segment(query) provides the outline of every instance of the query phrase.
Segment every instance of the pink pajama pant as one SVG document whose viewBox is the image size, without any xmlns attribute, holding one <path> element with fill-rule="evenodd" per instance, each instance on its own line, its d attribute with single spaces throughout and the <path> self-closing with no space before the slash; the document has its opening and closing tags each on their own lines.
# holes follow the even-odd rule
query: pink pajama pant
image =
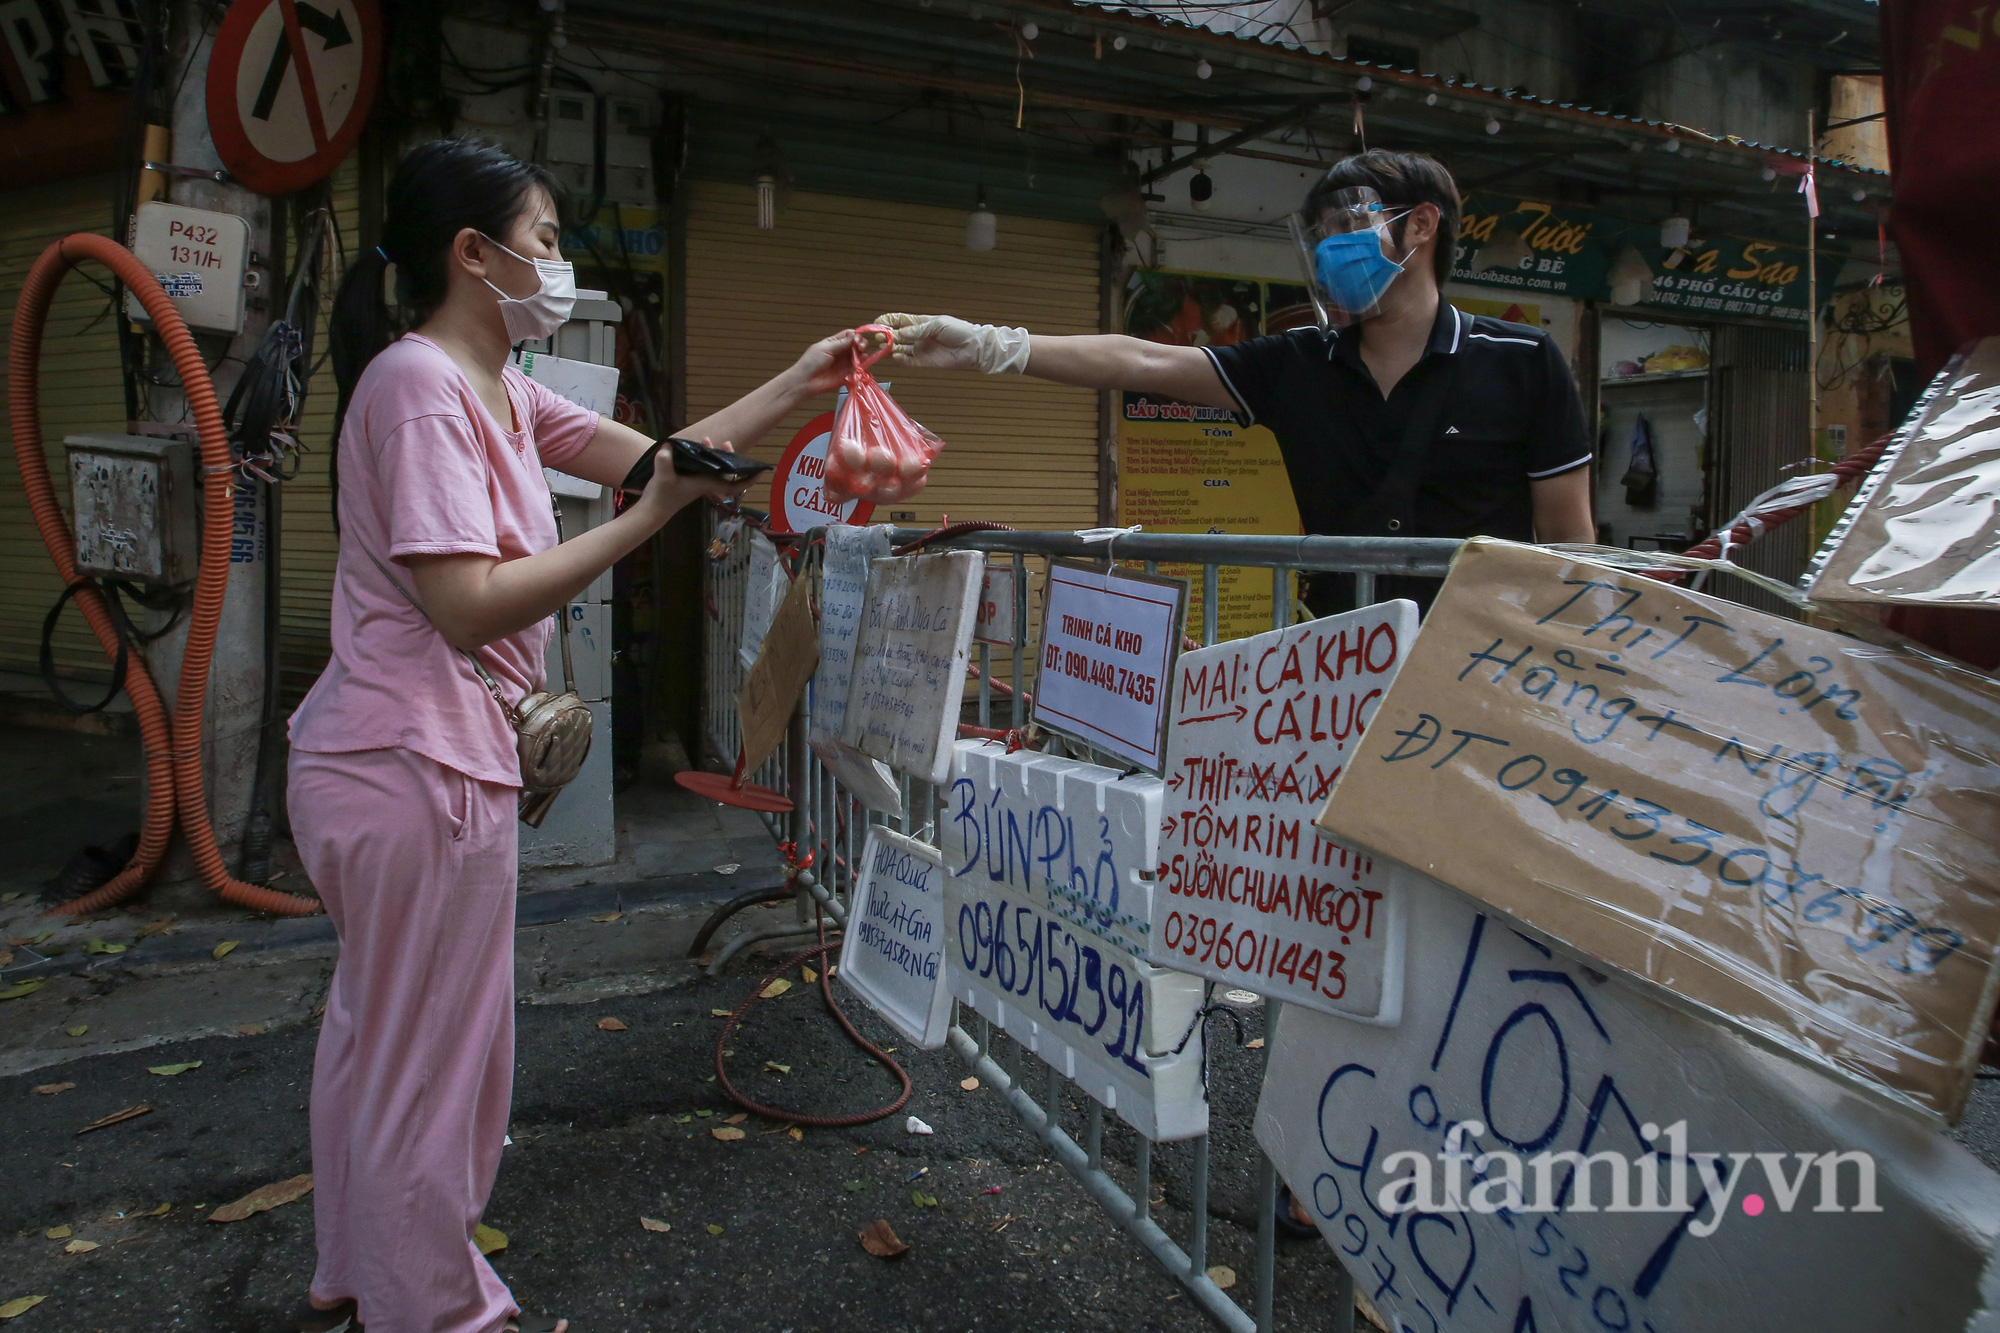
<svg viewBox="0 0 2000 1333">
<path fill-rule="evenodd" d="M 495 1333 L 518 1308 L 472 1240 L 495 1179 L 508 1122 L 514 1047 L 513 933 L 518 862 L 515 790 L 468 777 L 406 749 L 383 749 L 341 754 L 291 753 L 288 800 L 298 851 L 337 929 L 341 948 L 320 1034 L 310 1100 L 318 1268 L 309 1290 L 321 1305 L 352 1298 L 369 1333 Z"/>
</svg>

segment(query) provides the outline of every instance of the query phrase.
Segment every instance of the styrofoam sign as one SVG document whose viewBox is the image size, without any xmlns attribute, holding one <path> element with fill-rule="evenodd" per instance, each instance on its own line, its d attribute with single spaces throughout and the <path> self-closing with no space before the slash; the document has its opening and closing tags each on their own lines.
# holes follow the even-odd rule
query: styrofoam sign
<svg viewBox="0 0 2000 1333">
<path fill-rule="evenodd" d="M 1156 856 L 1162 784 L 1147 776 L 1120 780 L 1116 770 L 981 742 L 959 742 L 947 809 L 940 814 L 939 842 L 946 863 L 947 975 L 954 996 L 993 1022 L 1149 1139 L 1176 1140 L 1205 1132 L 1209 1116 L 1201 1079 L 1202 1038 L 1194 1022 L 1203 994 L 1199 979 L 1144 962 L 1154 889 L 1144 873 Z"/>
<path fill-rule="evenodd" d="M 988 565 L 984 573 L 981 595 L 975 621 L 974 640 L 989 645 L 1012 647 L 1015 643 L 1019 618 L 1015 571 L 1012 567 Z"/>
<path fill-rule="evenodd" d="M 889 529 L 881 526 L 861 528 L 842 525 L 826 529 L 820 591 L 819 665 L 813 681 L 813 701 L 809 737 L 816 745 L 839 741 L 842 734 L 857 638 L 866 592 L 870 560 L 890 554 Z"/>
<path fill-rule="evenodd" d="M 1388 1328 L 1436 1333 L 1672 1333 L 1914 1329 L 1950 1333 L 2000 1325 L 2000 1178 L 1914 1115 L 1854 1094 L 1820 1072 L 1756 1049 L 1722 1027 L 1684 1013 L 1535 942 L 1436 881 L 1399 865 L 1393 887 L 1409 901 L 1409 975 L 1401 1025 L 1374 1028 L 1287 1006 L 1271 1046 L 1255 1125 L 1258 1140 Z"/>
<path fill-rule="evenodd" d="M 1155 773 L 1164 763 L 1167 705 L 1187 597 L 1186 580 L 1159 576 L 1101 572 L 1086 565 L 1051 560 L 1046 583 L 1041 647 L 1034 704 L 1034 720 Z"/>
<path fill-rule="evenodd" d="M 945 983 L 945 905 L 943 861 L 937 849 L 877 825 L 868 834 L 842 948 L 839 977 L 906 1039 L 927 1050 L 943 1045 L 949 1025 L 951 997 Z"/>
<path fill-rule="evenodd" d="M 1401 1006 L 1402 907 L 1371 857 L 1318 834 L 1312 822 L 1356 745 L 1417 630 L 1416 604 L 1402 599 L 1183 654 L 1176 667 L 1156 922 L 1148 947 L 1152 960 L 1292 1003 L 1372 1022 L 1395 1023 Z"/>
<path fill-rule="evenodd" d="M 835 415 L 830 411 L 810 421 L 791 439 L 773 472 L 769 500 L 770 523 L 774 531 L 804 533 L 816 527 L 865 523 L 874 510 L 873 503 L 856 499 L 837 505 L 827 499 L 824 489 L 826 459 Z"/>
<path fill-rule="evenodd" d="M 934 785 L 943 785 L 950 775 L 952 744 L 963 699 L 976 597 L 985 556 L 975 551 L 953 551 L 936 554 L 879 558 L 870 563 L 866 598 L 855 643 L 853 672 L 841 739 L 851 748 Z"/>
</svg>

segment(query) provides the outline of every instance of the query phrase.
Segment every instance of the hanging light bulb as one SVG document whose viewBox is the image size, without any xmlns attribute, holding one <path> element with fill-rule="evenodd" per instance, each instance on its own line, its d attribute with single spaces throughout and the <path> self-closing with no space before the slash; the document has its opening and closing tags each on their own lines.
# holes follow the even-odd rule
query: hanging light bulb
<svg viewBox="0 0 2000 1333">
<path fill-rule="evenodd" d="M 1857 188 L 1852 191 L 1851 196 L 1853 202 L 1860 203 L 1865 202 L 1867 198 L 1867 193 L 1865 189 Z"/>
<path fill-rule="evenodd" d="M 1650 296 L 1654 275 L 1636 248 L 1629 245 L 1622 249 L 1607 274 L 1611 287 L 1612 304 L 1622 306 L 1636 305 Z"/>
<path fill-rule="evenodd" d="M 1030 21 L 1023 24 L 1020 29 L 1021 35 L 1025 40 L 1033 41 L 1039 36 L 1039 29 L 1036 23 Z"/>
<path fill-rule="evenodd" d="M 1373 84 L 1372 78 L 1364 75 L 1355 84 L 1356 90 L 1364 93 L 1372 90 Z"/>
<path fill-rule="evenodd" d="M 1776 180 L 1777 172 L 1775 168 L 1767 165 L 1760 171 L 1760 178 L 1766 182 L 1771 182 Z"/>
<path fill-rule="evenodd" d="M 1424 100 L 1425 106 L 1436 107 L 1438 99 L 1436 92 L 1426 94 Z"/>
<path fill-rule="evenodd" d="M 1189 197 L 1194 210 L 1206 213 L 1210 209 L 1214 190 L 1212 180 L 1206 172 L 1206 162 L 1198 162 L 1196 174 L 1189 180 Z"/>
<path fill-rule="evenodd" d="M 979 191 L 975 208 L 968 216 L 966 224 L 966 247 L 975 251 L 991 251 L 997 247 L 997 217 L 988 209 L 982 184 Z"/>
<path fill-rule="evenodd" d="M 774 137 L 767 133 L 759 137 L 752 154 L 756 200 L 757 228 L 763 230 L 775 229 L 778 191 L 787 179 L 781 151 Z"/>
<path fill-rule="evenodd" d="M 1496 135 L 1501 131 L 1501 126 L 1497 119 L 1489 118 L 1484 126 L 1485 132 L 1489 135 Z"/>
<path fill-rule="evenodd" d="M 1669 138 L 1664 146 L 1664 151 L 1675 155 L 1681 151 L 1681 141 L 1677 138 Z"/>
<path fill-rule="evenodd" d="M 767 173 L 761 173 L 756 178 L 757 228 L 765 230 L 775 229 L 776 196 L 776 178 Z"/>
<path fill-rule="evenodd" d="M 1122 33 L 1113 38 L 1112 46 L 1115 51 L 1123 51 L 1127 46 L 1127 39 Z"/>
<path fill-rule="evenodd" d="M 1205 80 L 1211 77 L 1213 70 L 1212 65 L 1205 58 L 1198 61 L 1194 70 L 1197 78 Z"/>
<path fill-rule="evenodd" d="M 1670 250 L 1684 249 L 1688 244 L 1691 230 L 1689 219 L 1684 216 L 1672 216 L 1663 220 L 1660 231 L 1660 242 L 1663 247 Z"/>
</svg>

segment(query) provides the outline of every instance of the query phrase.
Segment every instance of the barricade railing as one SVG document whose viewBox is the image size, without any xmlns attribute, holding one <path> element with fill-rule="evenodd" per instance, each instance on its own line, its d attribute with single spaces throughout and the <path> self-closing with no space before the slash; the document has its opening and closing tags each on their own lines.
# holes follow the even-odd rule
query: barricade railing
<svg viewBox="0 0 2000 1333">
<path fill-rule="evenodd" d="M 1030 562 L 1069 558 L 1189 569 L 1201 593 L 1200 644 L 1218 643 L 1223 569 L 1269 570 L 1272 592 L 1271 629 L 1286 628 L 1297 618 L 1294 575 L 1327 572 L 1354 574 L 1357 606 L 1375 602 L 1377 578 L 1388 575 L 1443 578 L 1460 543 L 1449 539 L 1120 533 L 1108 541 L 1060 531 L 982 531 L 939 537 L 924 550 L 983 550 L 1014 570 L 1013 642 L 1004 647 L 1004 682 L 995 678 L 994 645 L 977 643 L 979 726 L 991 728 L 1002 695 L 1009 729 L 1027 726 Z M 1248 1311 L 1208 1277 L 1209 1136 L 1192 1139 L 1190 1221 L 1185 1240 L 1172 1238 L 1152 1214 L 1152 1142 L 1138 1136 L 1131 1189 L 1107 1172 L 1103 1145 L 1104 1107 L 1086 1094 L 1082 1143 L 1062 1127 L 1063 1074 L 1049 1065 L 1042 1102 L 994 1057 L 990 1023 L 980 1017 L 977 1037 L 960 1025 L 956 1007 L 947 1042 L 986 1087 L 994 1090 L 1092 1197 L 1187 1293 L 1213 1322 L 1232 1333 L 1272 1333 L 1275 1290 L 1276 1176 L 1273 1164 L 1258 1151 L 1252 1203 L 1258 1222 Z M 810 688 L 779 750 L 746 777 L 789 796 L 791 812 L 762 815 L 776 841 L 793 845 L 797 886 L 797 920 L 738 935 L 708 966 L 713 973 L 749 945 L 810 938 L 813 904 L 842 924 L 869 827 L 875 824 L 936 844 L 938 797 L 928 784 L 900 775 L 901 807 L 894 816 L 872 811 L 838 781 L 806 743 L 813 699 Z M 735 703 L 749 666 L 740 655 L 751 540 L 746 532 L 709 564 L 706 589 L 709 623 L 701 717 L 712 758 L 733 766 L 742 740 Z M 1330 1301 L 1337 1333 L 1353 1328 L 1353 1285 L 1343 1266 L 1335 1264 Z M 803 537 L 798 576 L 816 578 L 822 547 L 819 529 Z M 1281 1004 L 1265 1000 L 1265 1054 L 1274 1049 Z M 1123 762 L 1066 739 L 1069 752 L 1115 768 Z M 900 545 L 931 536 L 922 530 L 894 529 L 891 540 Z M 1203 1012 L 1215 987 L 1205 987 Z"/>
</svg>

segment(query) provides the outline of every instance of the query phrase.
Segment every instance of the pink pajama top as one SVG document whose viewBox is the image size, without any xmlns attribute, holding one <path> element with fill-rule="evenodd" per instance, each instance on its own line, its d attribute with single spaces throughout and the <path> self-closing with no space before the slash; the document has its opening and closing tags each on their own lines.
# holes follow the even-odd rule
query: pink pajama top
<svg viewBox="0 0 2000 1333">
<path fill-rule="evenodd" d="M 588 446 L 599 425 L 598 414 L 566 401 L 509 366 L 502 374 L 519 430 L 496 423 L 456 364 L 434 342 L 410 333 L 371 360 L 355 389 L 338 444 L 340 543 L 331 607 L 331 659 L 289 723 L 292 748 L 320 754 L 403 747 L 481 781 L 519 786 L 516 736 L 469 662 L 392 586 L 369 558 L 372 553 L 415 596 L 406 561 L 413 555 L 475 553 L 511 560 L 552 548 L 557 537 L 543 465 L 560 468 Z M 481 660 L 511 702 L 544 686 L 544 653 L 553 622 L 547 621 L 480 648 Z"/>
</svg>

